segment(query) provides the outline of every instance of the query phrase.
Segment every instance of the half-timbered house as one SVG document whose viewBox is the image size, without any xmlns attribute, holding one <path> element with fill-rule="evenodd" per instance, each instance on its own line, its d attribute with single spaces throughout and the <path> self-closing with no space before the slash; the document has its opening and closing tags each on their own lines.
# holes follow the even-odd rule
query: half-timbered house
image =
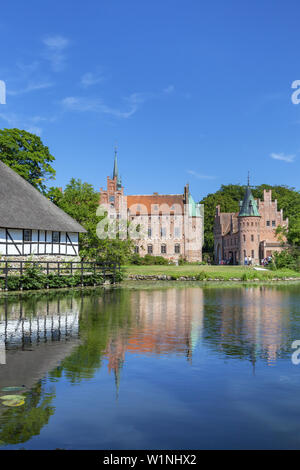
<svg viewBox="0 0 300 470">
<path fill-rule="evenodd" d="M 87 232 L 81 225 L 50 201 L 12 169 L 0 161 L 0 257 L 26 257 L 31 256 L 46 260 L 51 259 L 63 259 L 67 257 L 77 257 L 79 252 L 79 233 Z"/>
</svg>

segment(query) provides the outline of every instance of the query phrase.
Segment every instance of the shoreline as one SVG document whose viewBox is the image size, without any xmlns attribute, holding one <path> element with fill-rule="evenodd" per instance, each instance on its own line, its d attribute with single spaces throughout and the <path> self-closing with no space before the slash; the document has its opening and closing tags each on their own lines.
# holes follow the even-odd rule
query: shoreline
<svg viewBox="0 0 300 470">
<path fill-rule="evenodd" d="M 200 280 L 198 280 L 193 277 L 185 277 L 183 276 L 176 279 L 170 279 L 172 276 L 156 275 L 158 276 L 137 275 L 126 278 L 121 282 L 114 284 L 105 284 L 93 286 L 78 286 L 70 288 L 66 287 L 45 289 L 25 290 L 20 290 L 0 291 L 0 298 L 3 298 L 17 295 L 22 296 L 38 294 L 61 293 L 65 291 L 69 292 L 72 291 L 84 291 L 102 289 L 100 290 L 107 289 L 129 287 L 133 285 L 145 282 L 146 285 L 153 286 L 162 281 L 165 283 L 174 284 L 176 283 L 180 287 L 187 283 L 199 286 L 211 284 L 217 285 L 218 284 L 225 284 L 228 286 L 236 285 L 238 284 L 242 285 L 252 284 L 250 285 L 277 284 L 281 283 L 284 284 L 300 284 L 300 278 L 285 278 L 257 279 L 259 278 L 245 280 L 236 278 L 230 279 L 218 279 L 211 278 Z"/>
<path fill-rule="evenodd" d="M 195 276 L 180 276 L 176 277 L 171 275 L 152 275 L 132 274 L 127 276 L 123 282 L 130 281 L 166 281 L 173 282 L 171 281 L 192 282 L 190 281 L 199 282 L 234 282 L 232 283 L 241 282 L 245 283 L 252 282 L 258 283 L 271 282 L 277 282 L 281 281 L 288 282 L 300 282 L 300 275 L 297 277 L 278 277 L 261 279 L 261 278 L 246 279 L 238 278 L 231 278 L 227 279 L 223 278 L 207 278 L 199 279 Z"/>
</svg>

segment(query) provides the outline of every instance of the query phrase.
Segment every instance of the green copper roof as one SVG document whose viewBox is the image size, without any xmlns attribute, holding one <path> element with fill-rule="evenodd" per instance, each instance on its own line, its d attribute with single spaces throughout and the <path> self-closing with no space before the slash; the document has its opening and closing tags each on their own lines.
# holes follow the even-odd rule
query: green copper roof
<svg viewBox="0 0 300 470">
<path fill-rule="evenodd" d="M 117 177 L 118 179 L 118 172 L 117 157 L 117 151 L 115 151 L 114 165 L 113 174 L 113 178 Z"/>
<path fill-rule="evenodd" d="M 201 211 L 201 204 L 196 203 L 190 193 L 189 195 L 189 216 L 196 217 L 200 217 L 202 216 Z"/>
<path fill-rule="evenodd" d="M 241 202 L 239 215 L 240 217 L 251 216 L 255 216 L 259 217 L 260 215 L 258 211 L 257 204 L 253 196 L 249 184 L 246 189 L 245 195 L 243 201 Z"/>
<path fill-rule="evenodd" d="M 119 176 L 118 172 L 117 155 L 117 150 L 115 149 L 114 167 L 113 172 L 113 180 L 116 176 L 117 180 L 117 190 L 120 190 L 122 186 L 121 178 Z"/>
</svg>

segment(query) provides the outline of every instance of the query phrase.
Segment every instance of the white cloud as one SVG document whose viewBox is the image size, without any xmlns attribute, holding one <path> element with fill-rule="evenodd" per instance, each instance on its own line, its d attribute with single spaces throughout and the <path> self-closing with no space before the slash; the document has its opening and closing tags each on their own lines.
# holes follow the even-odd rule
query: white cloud
<svg viewBox="0 0 300 470">
<path fill-rule="evenodd" d="M 288 155 L 283 154 L 285 153 L 271 153 L 270 156 L 273 159 L 283 161 L 290 163 L 294 161 L 295 157 L 295 155 L 294 154 Z"/>
<path fill-rule="evenodd" d="M 54 84 L 50 82 L 46 82 L 42 83 L 29 83 L 25 88 L 17 90 L 12 90 L 8 89 L 7 91 L 7 95 L 15 96 L 18 95 L 40 90 L 52 87 Z"/>
<path fill-rule="evenodd" d="M 49 118 L 38 116 L 34 116 L 28 117 L 24 116 L 14 113 L 0 113 L 0 119 L 8 124 L 12 128 L 17 127 L 15 128 L 23 129 L 27 131 L 38 135 L 42 135 L 42 128 L 35 124 L 39 123 L 43 121 L 53 122 L 54 118 Z"/>
<path fill-rule="evenodd" d="M 114 117 L 127 119 L 136 113 L 145 102 L 153 99 L 162 97 L 162 93 L 144 92 L 135 92 L 126 97 L 123 98 L 123 101 L 126 105 L 128 109 L 124 110 L 106 105 L 101 99 L 96 98 L 76 97 L 72 96 L 64 98 L 61 102 L 62 105 L 65 110 L 82 112 L 86 112 L 90 111 L 110 115 Z"/>
<path fill-rule="evenodd" d="M 62 70 L 65 66 L 66 57 L 65 54 L 65 49 L 69 46 L 70 42 L 68 39 L 60 35 L 49 35 L 42 40 L 47 49 L 46 53 L 46 57 L 50 62 L 53 70 L 57 72 Z"/>
<path fill-rule="evenodd" d="M 30 133 L 40 136 L 41 136 L 42 132 L 42 129 L 40 127 L 33 126 L 29 127 L 25 127 L 25 129 L 23 129 Z"/>
<path fill-rule="evenodd" d="M 88 72 L 81 77 L 81 85 L 86 88 L 87 87 L 103 82 L 104 78 L 103 74 L 99 72 L 96 73 Z"/>
<path fill-rule="evenodd" d="M 128 103 L 129 109 L 125 111 L 107 105 L 100 99 L 94 99 L 79 97 L 73 97 L 73 96 L 64 98 L 61 103 L 64 109 L 67 110 L 82 112 L 86 112 L 90 111 L 105 114 L 110 115 L 117 118 L 128 118 L 134 114 L 139 108 L 141 104 L 146 100 L 146 95 L 142 93 L 135 93 L 124 99 Z"/>
<path fill-rule="evenodd" d="M 209 175 L 201 174 L 193 170 L 187 170 L 187 174 L 188 173 L 197 178 L 198 179 L 205 179 L 209 180 L 214 179 L 217 177 Z"/>
</svg>

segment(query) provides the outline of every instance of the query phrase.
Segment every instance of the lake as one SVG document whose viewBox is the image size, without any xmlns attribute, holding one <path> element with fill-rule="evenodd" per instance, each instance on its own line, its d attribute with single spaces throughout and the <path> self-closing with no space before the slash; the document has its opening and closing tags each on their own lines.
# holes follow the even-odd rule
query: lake
<svg viewBox="0 0 300 470">
<path fill-rule="evenodd" d="M 16 295 L 0 298 L 0 448 L 2 449 L 300 449 L 300 366 L 292 363 L 292 342 L 300 339 L 300 284 L 285 284 L 250 286 L 202 285 L 198 283 L 134 283 L 107 289 L 92 289 Z M 6 406 L 1 396 L 8 394 L 25 395 L 25 404 L 15 407 Z M 4 388 L 17 386 L 20 390 L 5 392 Z"/>
</svg>

